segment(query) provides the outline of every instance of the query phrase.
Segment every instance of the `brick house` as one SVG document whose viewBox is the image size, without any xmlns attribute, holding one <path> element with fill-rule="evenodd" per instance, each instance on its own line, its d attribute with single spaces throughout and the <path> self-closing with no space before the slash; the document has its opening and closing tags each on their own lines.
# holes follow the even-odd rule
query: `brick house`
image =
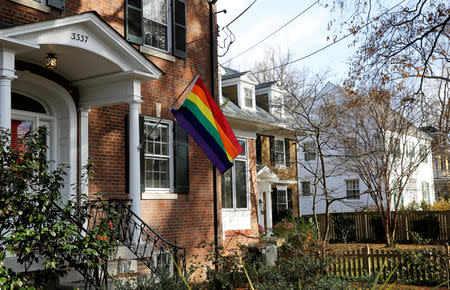
<svg viewBox="0 0 450 290">
<path fill-rule="evenodd" d="M 220 225 L 214 223 L 213 167 L 199 147 L 177 125 L 170 111 L 171 105 L 195 76 L 200 75 L 211 93 L 216 92 L 213 69 L 211 40 L 215 43 L 215 34 L 211 33 L 210 16 L 215 7 L 207 1 L 102 0 L 94 1 L 65 0 L 0 0 L 0 127 L 11 129 L 18 136 L 41 125 L 48 127 L 49 158 L 59 163 L 65 162 L 69 164 L 63 196 L 68 199 L 79 193 L 69 185 L 80 182 L 83 168 L 89 157 L 95 165 L 94 179 L 80 189 L 86 193 L 106 192 L 108 198 L 131 199 L 131 210 L 164 238 L 186 248 L 188 260 L 194 254 L 204 255 L 203 250 L 194 249 L 202 241 L 213 242 L 215 231 L 220 234 Z M 50 69 L 44 65 L 47 59 L 50 63 L 56 57 L 56 68 Z M 144 133 L 150 133 L 147 139 L 143 140 Z"/>
<path fill-rule="evenodd" d="M 233 168 L 222 176 L 222 226 L 225 245 L 233 245 L 237 242 L 251 242 L 258 234 L 258 223 L 265 229 L 270 229 L 278 222 L 289 213 L 298 216 L 299 209 L 298 198 L 296 143 L 292 141 L 294 131 L 290 129 L 289 123 L 283 107 L 284 92 L 275 82 L 259 83 L 251 72 L 241 72 L 219 66 L 219 75 L 221 75 L 221 107 L 245 152 L 235 159 Z"/>
</svg>

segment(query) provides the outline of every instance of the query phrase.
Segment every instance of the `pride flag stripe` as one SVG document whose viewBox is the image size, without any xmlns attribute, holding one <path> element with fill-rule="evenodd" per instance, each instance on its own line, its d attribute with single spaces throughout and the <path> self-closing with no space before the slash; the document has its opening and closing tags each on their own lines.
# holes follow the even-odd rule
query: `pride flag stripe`
<svg viewBox="0 0 450 290">
<path fill-rule="evenodd" d="M 179 123 L 193 138 L 202 149 L 214 165 L 223 173 L 231 167 L 233 159 L 243 151 L 226 119 L 204 85 L 200 77 L 198 75 L 193 83 L 182 104 L 178 109 L 172 108 L 170 109 Z"/>
</svg>

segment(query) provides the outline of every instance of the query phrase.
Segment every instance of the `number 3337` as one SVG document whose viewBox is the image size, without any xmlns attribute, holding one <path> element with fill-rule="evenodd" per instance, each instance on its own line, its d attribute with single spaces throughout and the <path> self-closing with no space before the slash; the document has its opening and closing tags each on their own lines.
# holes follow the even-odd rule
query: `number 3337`
<svg viewBox="0 0 450 290">
<path fill-rule="evenodd" d="M 89 36 L 80 34 L 78 33 L 71 33 L 71 39 L 74 40 L 79 41 L 85 43 L 88 41 Z"/>
</svg>

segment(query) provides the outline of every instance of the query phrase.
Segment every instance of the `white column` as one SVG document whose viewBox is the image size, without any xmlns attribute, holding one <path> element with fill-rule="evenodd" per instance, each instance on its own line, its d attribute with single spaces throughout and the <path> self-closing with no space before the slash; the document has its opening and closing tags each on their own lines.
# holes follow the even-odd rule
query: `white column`
<svg viewBox="0 0 450 290">
<path fill-rule="evenodd" d="M 87 196 L 89 192 L 88 189 L 88 181 L 89 183 L 88 173 L 86 170 L 86 165 L 88 164 L 89 152 L 89 121 L 88 117 L 89 115 L 90 109 L 80 108 L 79 111 L 79 123 L 80 129 L 79 127 L 80 132 L 79 141 L 79 150 L 80 178 L 79 182 L 80 186 L 80 193 Z"/>
<path fill-rule="evenodd" d="M 11 81 L 16 77 L 14 73 L 15 71 L 14 67 L 15 55 L 15 50 L 4 48 L 0 50 L 0 128 L 7 129 L 11 129 Z"/>
<path fill-rule="evenodd" d="M 131 202 L 131 209 L 137 216 L 141 217 L 141 208 L 140 203 L 141 203 L 140 180 L 140 168 L 139 139 L 139 108 L 140 102 L 134 101 L 129 104 L 129 191 Z"/>
</svg>

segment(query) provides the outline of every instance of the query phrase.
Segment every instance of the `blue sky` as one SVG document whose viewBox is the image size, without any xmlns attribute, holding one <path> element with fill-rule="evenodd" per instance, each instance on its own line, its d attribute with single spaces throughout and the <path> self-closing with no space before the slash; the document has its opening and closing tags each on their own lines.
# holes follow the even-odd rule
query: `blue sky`
<svg viewBox="0 0 450 290">
<path fill-rule="evenodd" d="M 228 63 L 230 67 L 243 70 L 256 60 L 262 57 L 264 52 L 268 48 L 277 48 L 284 52 L 289 48 L 295 59 L 302 57 L 330 43 L 326 39 L 331 33 L 326 29 L 331 18 L 329 9 L 315 4 L 315 6 L 274 35 L 248 52 Z M 257 0 L 255 4 L 243 15 L 229 27 L 236 37 L 236 41 L 232 45 L 224 57 L 219 58 L 219 64 L 237 55 L 261 40 L 315 2 L 314 0 L 303 1 L 299 0 Z M 331 71 L 331 81 L 338 83 L 345 78 L 348 70 L 348 59 L 355 50 L 347 47 L 351 39 L 347 39 L 311 57 L 293 64 L 303 69 L 307 69 L 314 73 L 319 73 L 327 69 Z M 254 1 L 252 0 L 218 0 L 217 5 L 217 10 L 227 9 L 227 13 L 218 13 L 217 18 L 218 23 L 221 28 L 229 22 Z M 224 52 L 220 48 L 219 53 Z"/>
</svg>

